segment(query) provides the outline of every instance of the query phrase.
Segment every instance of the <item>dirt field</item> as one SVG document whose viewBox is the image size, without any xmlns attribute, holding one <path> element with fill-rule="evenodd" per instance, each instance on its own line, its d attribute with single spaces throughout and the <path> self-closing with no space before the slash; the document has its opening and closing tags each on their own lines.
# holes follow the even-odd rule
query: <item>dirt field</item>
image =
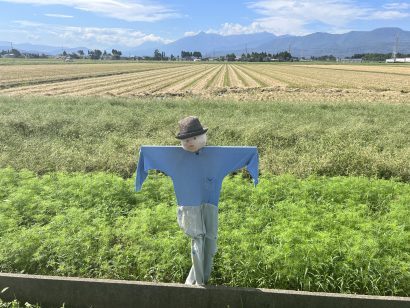
<svg viewBox="0 0 410 308">
<path fill-rule="evenodd" d="M 222 63 L 170 63 L 129 63 L 107 64 L 66 64 L 44 65 L 18 65 L 0 66 L 0 95 L 93 96 L 120 96 L 124 97 L 173 96 L 227 97 L 242 100 L 286 99 L 293 101 L 319 100 L 372 101 L 387 101 L 395 103 L 410 103 L 410 65 L 364 65 L 276 64 Z"/>
</svg>

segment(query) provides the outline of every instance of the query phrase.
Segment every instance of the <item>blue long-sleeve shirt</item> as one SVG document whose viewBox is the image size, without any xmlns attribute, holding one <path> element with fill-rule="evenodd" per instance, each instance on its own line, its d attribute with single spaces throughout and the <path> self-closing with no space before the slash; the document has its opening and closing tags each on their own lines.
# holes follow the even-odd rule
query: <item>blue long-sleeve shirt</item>
<svg viewBox="0 0 410 308">
<path fill-rule="evenodd" d="M 223 179 L 227 174 L 246 166 L 254 181 L 255 187 L 258 182 L 258 152 L 256 147 L 237 147 L 215 146 L 206 146 L 195 153 L 184 150 L 181 146 L 141 146 L 136 178 L 136 191 L 140 191 L 143 183 L 148 174 L 148 170 L 155 169 L 163 172 L 172 178 L 173 183 L 178 205 L 185 206 L 198 206 L 205 203 L 209 203 L 217 206 Z"/>
</svg>

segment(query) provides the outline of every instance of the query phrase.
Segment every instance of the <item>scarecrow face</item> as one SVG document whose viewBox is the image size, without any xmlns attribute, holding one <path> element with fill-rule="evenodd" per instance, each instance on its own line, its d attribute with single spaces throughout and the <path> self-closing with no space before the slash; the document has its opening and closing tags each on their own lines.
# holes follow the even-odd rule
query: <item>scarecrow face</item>
<svg viewBox="0 0 410 308">
<path fill-rule="evenodd" d="M 207 141 L 207 137 L 206 133 L 201 135 L 200 135 L 184 139 L 181 140 L 181 144 L 184 150 L 191 152 L 196 152 L 198 151 L 205 146 Z"/>
</svg>

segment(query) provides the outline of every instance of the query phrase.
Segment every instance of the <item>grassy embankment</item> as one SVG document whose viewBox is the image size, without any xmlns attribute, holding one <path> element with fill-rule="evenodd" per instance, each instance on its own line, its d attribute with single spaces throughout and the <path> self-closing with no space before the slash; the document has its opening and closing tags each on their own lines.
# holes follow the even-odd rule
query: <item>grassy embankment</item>
<svg viewBox="0 0 410 308">
<path fill-rule="evenodd" d="M 139 144 L 178 144 L 174 136 L 177 119 L 195 113 L 209 129 L 209 142 L 214 145 L 257 145 L 261 155 L 262 182 L 255 190 L 248 180 L 238 176 L 225 180 L 220 202 L 220 241 L 211 283 L 242 286 L 409 296 L 410 277 L 409 184 L 375 179 L 383 178 L 409 182 L 410 176 L 409 151 L 410 105 L 327 103 L 245 102 L 174 100 L 151 100 L 40 98 L 1 98 L 0 103 L 0 225 L 0 270 L 43 274 L 182 282 L 189 269 L 188 240 L 178 229 L 175 219 L 175 201 L 170 179 L 152 174 L 141 193 L 133 193 L 133 176 Z M 26 168 L 34 172 L 4 169 L 7 165 L 19 170 Z M 318 177 L 311 174 L 331 176 L 347 175 L 352 177 Z M 102 171 L 111 173 L 84 173 L 90 171 Z M 64 174 L 55 171 L 81 172 Z M 361 174 L 372 178 L 353 177 Z"/>
</svg>

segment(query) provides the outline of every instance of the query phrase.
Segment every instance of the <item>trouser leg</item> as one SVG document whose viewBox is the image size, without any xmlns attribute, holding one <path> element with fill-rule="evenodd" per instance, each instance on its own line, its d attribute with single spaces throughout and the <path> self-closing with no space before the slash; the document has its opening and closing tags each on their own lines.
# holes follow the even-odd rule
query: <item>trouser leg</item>
<svg viewBox="0 0 410 308">
<path fill-rule="evenodd" d="M 201 285 L 205 283 L 204 278 L 204 237 L 197 237 L 191 239 L 191 250 L 192 266 L 188 276 L 185 283 L 188 284 L 197 284 Z"/>
<path fill-rule="evenodd" d="M 204 283 L 206 284 L 209 280 L 212 268 L 214 256 L 216 252 L 216 239 L 213 239 L 205 238 L 204 247 Z"/>
<path fill-rule="evenodd" d="M 188 275 L 186 279 L 185 284 L 190 285 L 194 285 L 196 281 L 195 279 L 195 275 L 194 266 L 192 266 Z"/>
<path fill-rule="evenodd" d="M 191 237 L 191 250 L 192 266 L 185 283 L 188 284 L 205 284 L 209 279 L 211 272 L 214 256 L 217 250 L 218 209 L 217 207 L 211 204 L 204 204 L 200 206 L 179 206 L 177 212 L 178 222 L 180 226 L 189 237 Z"/>
<path fill-rule="evenodd" d="M 202 206 L 179 206 L 177 212 L 178 222 L 181 228 L 191 239 L 191 252 L 192 266 L 188 276 L 185 283 L 188 284 L 204 284 L 204 241 L 205 229 L 202 214 Z"/>
<path fill-rule="evenodd" d="M 217 244 L 218 222 L 218 208 L 211 204 L 204 204 L 203 211 L 203 215 L 205 230 L 204 255 L 204 282 L 207 283 L 210 277 L 214 257 L 217 251 Z"/>
</svg>

